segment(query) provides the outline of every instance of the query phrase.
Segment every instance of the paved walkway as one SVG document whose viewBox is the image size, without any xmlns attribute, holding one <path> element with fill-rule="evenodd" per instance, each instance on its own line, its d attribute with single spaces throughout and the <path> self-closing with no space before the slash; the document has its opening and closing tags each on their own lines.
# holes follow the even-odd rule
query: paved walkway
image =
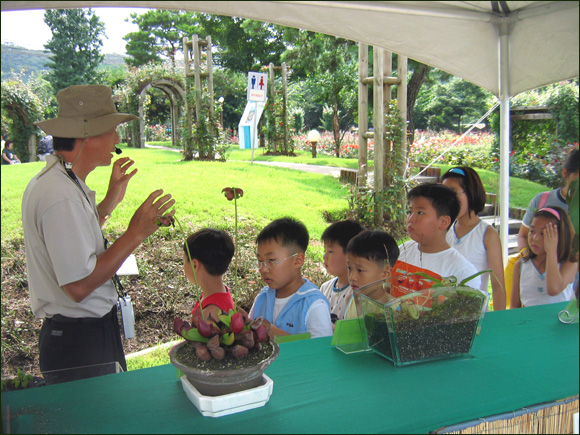
<svg viewBox="0 0 580 435">
<path fill-rule="evenodd" d="M 308 172 L 317 173 L 325 175 L 330 175 L 336 178 L 339 178 L 341 169 L 345 169 L 347 168 L 331 167 L 318 165 L 302 164 L 304 163 L 283 162 L 259 161 L 254 160 L 254 164 L 268 165 L 271 166 L 281 167 Z M 168 150 L 177 152 L 181 152 L 181 150 L 173 148 L 146 144 L 145 147 L 150 148 L 154 148 Z M 239 162 L 245 162 L 250 163 L 250 161 L 244 161 L 236 161 Z M 228 160 L 234 162 L 236 160 Z"/>
<path fill-rule="evenodd" d="M 308 172 L 317 173 L 326 175 L 330 175 L 336 178 L 340 178 L 340 172 L 342 168 L 308 164 L 287 162 L 256 161 L 254 161 L 254 164 L 259 164 L 286 168 Z"/>
</svg>

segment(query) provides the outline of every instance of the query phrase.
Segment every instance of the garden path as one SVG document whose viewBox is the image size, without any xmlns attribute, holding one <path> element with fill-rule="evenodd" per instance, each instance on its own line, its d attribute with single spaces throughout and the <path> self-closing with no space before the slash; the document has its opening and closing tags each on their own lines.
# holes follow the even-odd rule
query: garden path
<svg viewBox="0 0 580 435">
<path fill-rule="evenodd" d="M 284 162 L 256 161 L 253 162 L 259 164 L 286 168 L 327 175 L 331 175 L 336 178 L 339 178 L 341 169 L 347 169 L 345 168 L 333 167 L 318 165 L 313 165 L 300 163 Z M 145 147 L 150 148 L 154 148 L 174 151 L 176 152 L 180 152 L 180 150 L 174 148 L 154 145 L 145 144 Z"/>
</svg>

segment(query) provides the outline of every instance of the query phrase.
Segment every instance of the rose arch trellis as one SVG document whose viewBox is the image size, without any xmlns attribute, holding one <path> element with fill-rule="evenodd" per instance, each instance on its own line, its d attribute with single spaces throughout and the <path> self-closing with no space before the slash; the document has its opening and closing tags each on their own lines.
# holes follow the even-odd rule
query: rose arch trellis
<svg viewBox="0 0 580 435">
<path fill-rule="evenodd" d="M 7 81 L 2 83 L 1 90 L 1 106 L 2 110 L 12 121 L 12 126 L 10 132 L 10 138 L 14 143 L 14 150 L 23 162 L 28 161 L 32 162 L 36 160 L 36 142 L 38 129 L 32 123 L 40 119 L 41 109 L 41 103 L 39 98 L 27 87 L 22 82 L 14 81 Z"/>
<path fill-rule="evenodd" d="M 141 71 L 133 76 L 127 76 L 126 86 L 122 89 L 120 97 L 121 109 L 130 113 L 138 113 L 140 120 L 137 122 L 132 122 L 127 125 L 126 138 L 128 145 L 132 147 L 141 148 L 145 147 L 145 134 L 144 103 L 146 94 L 149 89 L 154 88 L 160 89 L 169 99 L 170 103 L 171 122 L 172 130 L 172 142 L 173 146 L 179 147 L 181 139 L 179 133 L 179 121 L 181 116 L 187 113 L 187 104 L 186 95 L 182 78 L 178 77 L 160 77 L 153 71 Z M 184 126 L 187 128 L 192 126 Z"/>
<path fill-rule="evenodd" d="M 179 119 L 182 114 L 180 108 L 183 107 L 187 112 L 187 104 L 185 91 L 182 86 L 173 80 L 165 79 L 158 79 L 160 80 L 155 80 L 145 85 L 139 94 L 139 106 L 138 111 L 140 120 L 139 123 L 139 135 L 140 139 L 139 144 L 141 148 L 145 146 L 145 124 L 143 108 L 143 104 L 147 90 L 153 87 L 162 90 L 168 97 L 170 101 L 170 106 L 172 133 L 172 143 L 174 147 L 178 144 L 179 139 L 177 134 Z M 182 103 L 181 107 L 178 103 L 181 98 Z"/>
</svg>

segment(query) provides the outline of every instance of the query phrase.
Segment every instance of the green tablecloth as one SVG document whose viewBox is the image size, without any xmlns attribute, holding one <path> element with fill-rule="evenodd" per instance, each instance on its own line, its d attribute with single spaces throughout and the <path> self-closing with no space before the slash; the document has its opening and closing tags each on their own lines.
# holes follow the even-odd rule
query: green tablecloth
<svg viewBox="0 0 580 435">
<path fill-rule="evenodd" d="M 267 375 L 274 380 L 274 390 L 269 402 L 263 407 L 220 418 L 203 417 L 188 400 L 176 376 L 175 368 L 169 365 L 34 389 L 2 394 L 2 414 L 10 404 L 13 433 L 28 431 L 64 433 L 312 433 L 423 433 L 445 426 L 577 395 L 579 390 L 579 324 L 565 325 L 558 321 L 557 312 L 565 307 L 565 303 L 486 314 L 473 358 L 446 360 L 396 368 L 388 361 L 373 353 L 344 354 L 330 345 L 330 337 L 281 344 L 280 356 L 267 370 Z"/>
</svg>

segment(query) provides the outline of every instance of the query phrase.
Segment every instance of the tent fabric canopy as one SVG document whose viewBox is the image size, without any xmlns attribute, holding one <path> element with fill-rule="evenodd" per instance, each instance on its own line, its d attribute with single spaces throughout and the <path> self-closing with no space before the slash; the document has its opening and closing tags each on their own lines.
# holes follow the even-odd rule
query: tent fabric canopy
<svg viewBox="0 0 580 435">
<path fill-rule="evenodd" d="M 461 77 L 492 92 L 496 96 L 500 95 L 499 35 L 498 24 L 506 22 L 510 40 L 509 95 L 513 95 L 548 84 L 579 76 L 579 2 L 522 1 L 264 1 L 78 1 L 71 3 L 75 7 L 124 6 L 194 11 L 247 18 L 334 35 L 384 48 Z M 2 10 L 50 8 L 71 8 L 70 1 L 2 1 Z"/>
<path fill-rule="evenodd" d="M 151 1 L 34 1 L 1 1 L 1 10 L 48 9 L 90 7 L 136 7 L 192 11 L 247 18 L 333 35 L 383 48 L 456 75 L 492 92 L 500 101 L 500 230 L 504 263 L 507 259 L 509 204 L 509 98 L 521 92 L 579 76 L 579 1 Z"/>
</svg>

